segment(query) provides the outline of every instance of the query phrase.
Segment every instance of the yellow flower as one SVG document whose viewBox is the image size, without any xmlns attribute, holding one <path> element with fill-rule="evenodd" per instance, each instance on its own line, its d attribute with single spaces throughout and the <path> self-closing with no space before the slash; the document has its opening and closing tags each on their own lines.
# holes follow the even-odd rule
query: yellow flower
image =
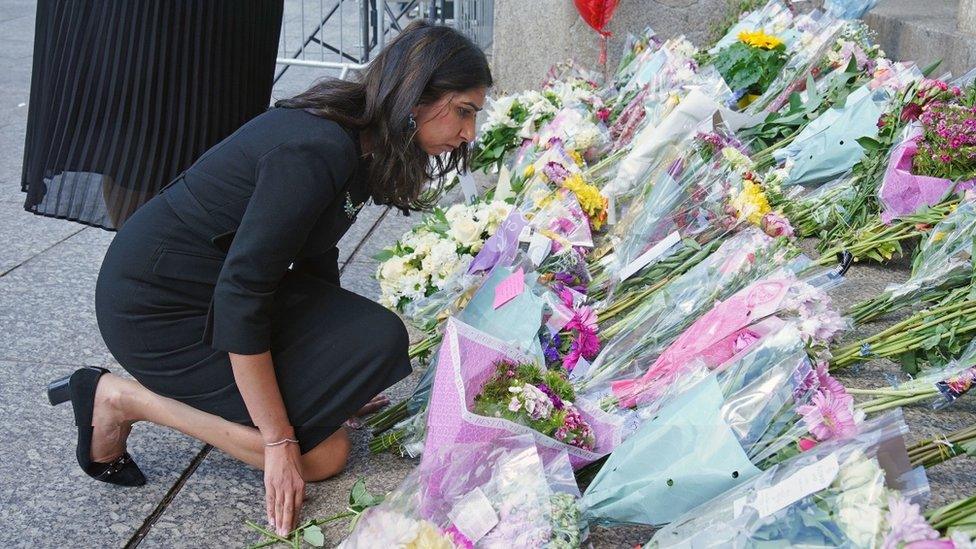
<svg viewBox="0 0 976 549">
<path fill-rule="evenodd" d="M 774 35 L 768 35 L 762 29 L 752 32 L 744 31 L 739 33 L 738 38 L 741 42 L 753 47 L 769 50 L 782 46 L 784 42 Z"/>
<path fill-rule="evenodd" d="M 733 198 L 731 203 L 738 213 L 739 219 L 744 219 L 753 224 L 759 226 L 763 217 L 771 211 L 770 204 L 761 187 L 752 180 L 744 179 L 742 191 Z"/>
<path fill-rule="evenodd" d="M 592 227 L 597 231 L 601 228 L 607 217 L 607 208 L 608 200 L 600 192 L 598 188 L 585 182 L 580 174 L 574 174 L 563 181 L 563 187 L 574 193 L 581 207 L 590 219 Z"/>
<path fill-rule="evenodd" d="M 406 545 L 406 549 L 454 549 L 454 545 L 446 536 L 442 535 L 438 528 L 428 521 L 422 521 L 416 538 Z"/>
<path fill-rule="evenodd" d="M 577 151 L 574 150 L 569 152 L 569 155 L 576 164 L 581 167 L 584 166 L 584 161 L 581 154 Z"/>
<path fill-rule="evenodd" d="M 525 178 L 528 179 L 532 177 L 534 175 L 535 171 L 535 166 L 534 164 L 530 164 L 529 166 L 525 168 L 524 173 Z"/>
</svg>

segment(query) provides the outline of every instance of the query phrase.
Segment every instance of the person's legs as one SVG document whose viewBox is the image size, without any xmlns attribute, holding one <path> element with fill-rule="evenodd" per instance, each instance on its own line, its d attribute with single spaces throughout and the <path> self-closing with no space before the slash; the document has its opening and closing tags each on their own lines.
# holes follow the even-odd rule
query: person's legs
<svg viewBox="0 0 976 549">
<path fill-rule="evenodd" d="M 256 428 L 239 424 L 154 393 L 135 381 L 122 378 L 113 374 L 106 374 L 101 377 L 96 393 L 93 421 L 94 428 L 92 456 L 95 461 L 106 462 L 119 455 L 125 450 L 125 440 L 132 425 L 140 420 L 172 428 L 220 449 L 229 455 L 254 467 L 263 469 L 264 449 L 263 439 Z M 302 456 L 305 481 L 323 480 L 341 472 L 348 457 L 350 445 L 345 429 L 341 429 Z"/>
</svg>

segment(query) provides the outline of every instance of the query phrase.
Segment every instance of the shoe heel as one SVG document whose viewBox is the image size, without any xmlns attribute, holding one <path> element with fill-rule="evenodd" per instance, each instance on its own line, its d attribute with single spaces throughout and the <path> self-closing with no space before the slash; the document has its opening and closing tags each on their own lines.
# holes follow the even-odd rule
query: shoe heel
<svg viewBox="0 0 976 549">
<path fill-rule="evenodd" d="M 70 400 L 70 391 L 69 387 L 70 375 L 47 384 L 47 394 L 51 405 L 57 405 Z"/>
</svg>

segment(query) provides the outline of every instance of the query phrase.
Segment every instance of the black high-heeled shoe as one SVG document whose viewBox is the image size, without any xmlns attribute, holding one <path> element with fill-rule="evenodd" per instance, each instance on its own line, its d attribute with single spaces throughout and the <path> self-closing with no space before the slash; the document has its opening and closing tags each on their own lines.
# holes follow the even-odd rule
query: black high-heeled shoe
<svg viewBox="0 0 976 549">
<path fill-rule="evenodd" d="M 94 403 L 96 390 L 100 377 L 109 371 L 104 368 L 84 367 L 77 370 L 72 374 L 48 384 L 47 391 L 48 397 L 52 405 L 57 405 L 67 401 L 71 401 L 78 430 L 76 452 L 78 463 L 87 474 L 97 480 L 121 486 L 140 486 L 145 484 L 146 478 L 128 452 L 108 463 L 93 462 L 91 458 L 91 449 L 93 430 L 92 424 Z"/>
</svg>

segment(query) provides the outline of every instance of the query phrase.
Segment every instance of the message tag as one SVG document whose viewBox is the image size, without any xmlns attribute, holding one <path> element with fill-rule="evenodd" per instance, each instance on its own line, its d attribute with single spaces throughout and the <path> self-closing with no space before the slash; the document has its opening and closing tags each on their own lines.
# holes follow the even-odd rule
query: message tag
<svg viewBox="0 0 976 549">
<path fill-rule="evenodd" d="M 627 279 L 634 274 L 660 257 L 665 252 L 681 240 L 680 236 L 678 232 L 672 232 L 667 237 L 645 252 L 620 271 L 620 280 L 622 281 Z"/>
<path fill-rule="evenodd" d="M 497 309 L 510 301 L 522 293 L 525 287 L 523 267 L 520 267 L 496 286 L 493 305 L 493 309 Z"/>
<path fill-rule="evenodd" d="M 503 165 L 500 169 L 495 189 L 494 198 L 495 201 L 503 201 L 514 195 L 512 194 L 511 187 L 511 176 L 510 171 L 507 165 Z"/>
<path fill-rule="evenodd" d="M 464 195 L 465 203 L 470 204 L 476 200 L 478 194 L 476 184 L 470 173 L 466 172 L 463 173 L 459 172 L 458 175 L 462 191 Z"/>
<path fill-rule="evenodd" d="M 828 487 L 836 477 L 839 471 L 839 464 L 836 454 L 832 454 L 827 457 L 813 464 L 802 469 L 775 485 L 757 491 L 755 501 L 752 505 L 756 508 L 760 516 L 764 518 L 775 513 L 801 499 Z"/>
<path fill-rule="evenodd" d="M 537 232 L 532 234 L 529 241 L 528 256 L 532 263 L 538 267 L 548 255 L 551 249 L 552 240 Z"/>
<path fill-rule="evenodd" d="M 562 303 L 560 299 L 551 292 L 546 292 L 546 299 L 552 311 L 552 314 L 546 324 L 552 333 L 557 333 L 565 327 L 573 318 L 573 310 Z"/>
<path fill-rule="evenodd" d="M 584 358 L 580 357 L 576 365 L 570 373 L 569 377 L 571 380 L 582 379 L 587 373 L 591 366 L 591 363 Z"/>
<path fill-rule="evenodd" d="M 449 518 L 460 532 L 473 543 L 476 543 L 495 527 L 499 521 L 498 517 L 489 500 L 479 488 L 475 488 L 457 503 L 448 514 Z"/>
</svg>

